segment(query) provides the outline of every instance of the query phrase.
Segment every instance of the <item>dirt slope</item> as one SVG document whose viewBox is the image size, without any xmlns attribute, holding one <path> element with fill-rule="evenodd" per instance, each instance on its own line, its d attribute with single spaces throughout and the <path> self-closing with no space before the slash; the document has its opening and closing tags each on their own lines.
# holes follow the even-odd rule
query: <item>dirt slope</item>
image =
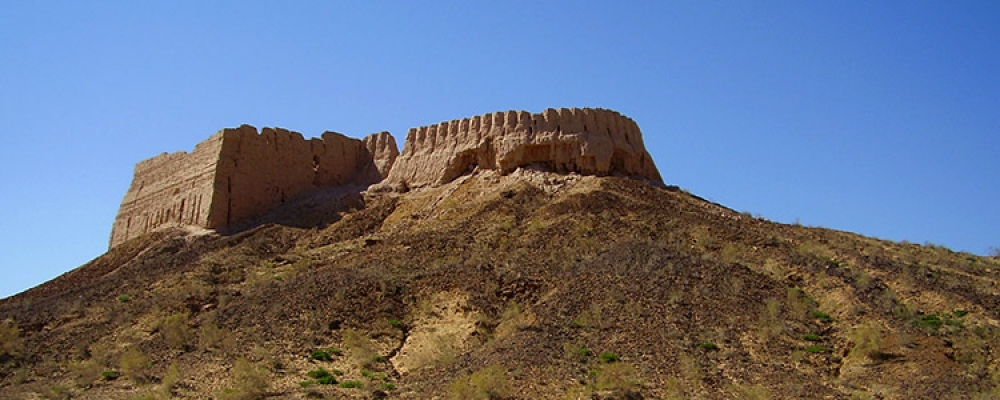
<svg viewBox="0 0 1000 400">
<path fill-rule="evenodd" d="M 674 188 L 660 188 L 631 179 L 586 177 L 520 170 L 504 178 L 487 172 L 463 177 L 443 187 L 405 193 L 321 194 L 281 209 L 253 229 L 231 235 L 173 230 L 137 238 L 50 282 L 0 303 L 0 398 L 317 398 L 672 399 L 676 398 L 873 399 L 998 398 L 1000 346 L 1000 261 L 934 247 L 890 242 L 832 230 L 779 224 L 737 213 Z"/>
</svg>

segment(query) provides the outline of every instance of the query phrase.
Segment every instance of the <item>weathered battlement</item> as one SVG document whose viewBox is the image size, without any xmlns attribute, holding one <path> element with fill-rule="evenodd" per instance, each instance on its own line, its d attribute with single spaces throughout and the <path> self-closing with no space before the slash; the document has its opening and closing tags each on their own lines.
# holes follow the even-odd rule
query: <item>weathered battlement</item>
<svg viewBox="0 0 1000 400">
<path fill-rule="evenodd" d="M 277 128 L 264 128 L 260 131 L 249 125 L 222 130 L 197 145 L 192 152 L 165 153 L 136 164 L 132 185 L 125 195 L 113 226 L 110 242 L 111 247 L 137 236 L 169 226 L 192 225 L 210 229 L 221 229 L 240 225 L 296 197 L 313 190 L 348 185 L 368 186 L 386 179 L 388 188 L 413 188 L 443 184 L 476 169 L 494 169 L 505 175 L 520 167 L 539 167 L 553 172 L 629 176 L 662 183 L 659 172 L 645 149 L 639 128 L 633 120 L 611 110 L 566 108 L 534 113 L 519 111 L 499 112 L 410 129 L 401 155 L 393 137 L 387 132 L 378 132 L 359 141 L 334 132 L 324 132 L 320 138 L 306 139 L 299 133 Z"/>
<path fill-rule="evenodd" d="M 575 172 L 591 175 L 619 175 L 639 177 L 655 182 L 663 181 L 654 163 L 645 149 L 640 130 L 634 121 L 614 111 L 603 109 L 547 109 L 541 113 L 518 111 L 499 112 L 410 129 L 405 142 L 403 152 L 396 161 L 387 179 L 389 184 L 400 184 L 411 188 L 445 183 L 475 168 L 494 169 L 506 174 L 519 167 L 536 165 L 555 172 Z"/>
<path fill-rule="evenodd" d="M 387 177 L 395 161 L 399 155 L 398 147 L 394 138 L 388 131 L 383 131 L 378 133 L 372 134 L 364 138 L 364 142 L 370 154 L 373 155 L 375 164 L 382 177 Z"/>
<path fill-rule="evenodd" d="M 253 126 L 244 125 L 235 129 L 224 129 L 197 145 L 192 152 L 165 153 L 137 164 L 131 186 L 125 195 L 113 227 L 110 242 L 111 248 L 130 238 L 168 226 L 193 225 L 211 229 L 217 229 L 242 223 L 303 193 L 320 188 L 354 184 L 366 186 L 383 179 L 365 142 L 332 132 L 323 133 L 321 138 L 305 139 L 299 133 L 277 128 L 263 128 L 259 134 Z"/>
</svg>

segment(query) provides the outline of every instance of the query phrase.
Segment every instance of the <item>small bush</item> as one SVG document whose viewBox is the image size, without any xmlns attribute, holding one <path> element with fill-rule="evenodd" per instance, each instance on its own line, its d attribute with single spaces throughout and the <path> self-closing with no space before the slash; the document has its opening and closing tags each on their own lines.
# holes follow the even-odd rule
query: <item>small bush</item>
<svg viewBox="0 0 1000 400">
<path fill-rule="evenodd" d="M 267 372 L 259 368 L 244 358 L 238 358 L 233 368 L 233 372 L 231 376 L 233 387 L 228 388 L 221 393 L 219 397 L 222 400 L 254 400 L 264 398 L 270 386 Z"/>
<path fill-rule="evenodd" d="M 161 387 L 167 396 L 167 397 L 171 397 L 171 393 L 178 383 L 182 378 L 181 372 L 176 363 L 170 363 L 164 376 L 161 381 Z"/>
<path fill-rule="evenodd" d="M 612 363 L 616 362 L 620 360 L 620 356 L 618 354 L 611 352 L 603 352 L 605 353 L 601 353 L 598 357 L 602 362 L 608 363 Z"/>
<path fill-rule="evenodd" d="M 390 319 L 388 322 L 391 327 L 402 330 L 405 328 L 404 324 L 401 320 L 397 319 Z"/>
<path fill-rule="evenodd" d="M 378 363 L 382 363 L 387 361 L 387 359 L 383 356 L 379 355 L 375 355 L 372 357 L 372 361 Z"/>
<path fill-rule="evenodd" d="M 353 329 L 345 329 L 343 333 L 343 344 L 350 352 L 352 358 L 358 366 L 367 366 L 375 355 L 374 345 L 368 337 Z"/>
<path fill-rule="evenodd" d="M 815 319 L 828 323 L 833 322 L 833 318 L 828 314 L 824 312 L 820 311 L 812 311 L 811 316 Z"/>
<path fill-rule="evenodd" d="M 351 380 L 347 381 L 341 382 L 339 386 L 342 388 L 359 388 L 363 386 L 363 385 L 360 381 Z"/>
<path fill-rule="evenodd" d="M 601 390 L 620 390 L 629 391 L 635 388 L 639 385 L 638 375 L 634 367 L 625 363 L 615 363 L 601 368 L 597 371 L 596 382 L 596 389 Z"/>
<path fill-rule="evenodd" d="M 315 360 L 322 361 L 332 361 L 332 359 L 331 355 L 327 351 L 321 350 L 316 350 L 311 353 L 311 358 Z"/>
<path fill-rule="evenodd" d="M 0 322 L 0 355 L 4 355 L 4 354 L 12 356 L 19 355 L 22 349 L 22 343 L 20 337 L 20 330 L 16 323 L 9 320 L 5 322 Z"/>
<path fill-rule="evenodd" d="M 881 332 L 877 325 L 870 323 L 855 328 L 849 337 L 854 344 L 848 355 L 866 357 L 874 359 L 879 358 L 883 353 L 883 341 Z"/>
<path fill-rule="evenodd" d="M 579 356 L 586 357 L 588 357 L 592 355 L 592 351 L 588 348 L 584 347 L 580 347 L 575 350 L 575 354 Z"/>
<path fill-rule="evenodd" d="M 331 376 L 326 376 L 316 379 L 316 383 L 323 385 L 336 385 L 338 382 L 335 377 Z"/>
<path fill-rule="evenodd" d="M 391 391 L 395 389 L 395 385 L 387 382 L 388 383 L 382 383 L 378 385 L 378 388 L 385 391 Z"/>
<path fill-rule="evenodd" d="M 717 351 L 719 350 L 719 346 L 714 343 L 708 342 L 704 343 L 700 343 L 699 347 L 705 350 L 712 351 Z"/>
<path fill-rule="evenodd" d="M 161 323 L 160 327 L 160 331 L 168 344 L 171 348 L 180 349 L 187 349 L 193 336 L 192 330 L 188 324 L 189 316 L 185 313 L 177 313 L 165 317 Z"/>
<path fill-rule="evenodd" d="M 931 329 L 937 331 L 944 323 L 944 322 L 937 313 L 933 313 L 920 316 L 914 323 L 918 327 Z"/>
<path fill-rule="evenodd" d="M 467 377 L 460 378 L 453 382 L 449 388 L 449 394 L 448 399 L 453 400 L 481 400 L 500 399 L 509 397 L 511 393 L 510 383 L 507 378 L 505 371 L 495 365 L 491 365 L 474 373 Z"/>
<path fill-rule="evenodd" d="M 324 377 L 331 376 L 331 373 L 327 370 L 323 368 L 319 368 L 319 369 L 311 371 L 310 371 L 306 374 L 311 378 L 315 379 L 319 379 Z"/>
<path fill-rule="evenodd" d="M 83 360 L 85 361 L 70 362 L 69 367 L 72 373 L 74 381 L 77 386 L 85 388 L 90 387 L 96 381 L 103 378 L 102 373 L 105 369 L 104 367 L 94 360 Z"/>
<path fill-rule="evenodd" d="M 126 303 L 130 301 L 131 299 L 131 297 L 127 295 L 122 295 L 117 298 L 117 299 L 119 303 Z"/>
<path fill-rule="evenodd" d="M 117 379 L 120 375 L 117 371 L 109 370 L 110 371 L 106 371 L 102 372 L 102 379 L 109 381 Z"/>
<path fill-rule="evenodd" d="M 815 342 L 821 340 L 820 336 L 815 334 L 807 334 L 803 336 L 803 338 L 804 340 L 811 341 Z"/>
<path fill-rule="evenodd" d="M 235 342 L 229 343 L 234 339 L 226 340 L 232 337 L 228 336 L 226 332 L 215 323 L 203 323 L 199 331 L 199 341 L 202 347 L 207 349 L 216 348 L 225 348 L 235 347 Z"/>
<path fill-rule="evenodd" d="M 823 346 L 815 345 L 813 345 L 806 348 L 805 351 L 809 353 L 820 353 L 827 352 L 830 350 L 829 349 Z"/>
<path fill-rule="evenodd" d="M 132 347 L 125 351 L 121 356 L 119 361 L 121 372 L 126 376 L 138 383 L 145 383 L 149 378 L 149 369 L 152 365 L 148 357 L 135 347 Z"/>
</svg>

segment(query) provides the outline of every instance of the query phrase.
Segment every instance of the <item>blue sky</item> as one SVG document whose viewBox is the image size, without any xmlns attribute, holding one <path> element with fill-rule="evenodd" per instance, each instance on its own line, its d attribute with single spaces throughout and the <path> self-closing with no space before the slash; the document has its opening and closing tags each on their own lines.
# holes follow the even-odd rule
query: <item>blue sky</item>
<svg viewBox="0 0 1000 400">
<path fill-rule="evenodd" d="M 1000 243 L 1000 185 L 997 157 L 1000 143 L 1000 8 L 999 2 L 856 1 L 440 2 L 318 2 L 137 1 L 53 2 L 7 2 L 0 7 L 0 233 L 0 298 L 25 290 L 89 261 L 106 250 L 112 223 L 136 162 L 163 152 L 187 151 L 217 130 L 242 124 L 285 127 L 312 137 L 331 129 L 357 138 L 382 129 L 392 131 L 400 145 L 409 127 L 507 109 L 540 111 L 548 107 L 605 107 L 635 118 L 665 181 L 727 206 L 778 221 L 830 227 L 898 241 L 929 242 L 979 254 Z"/>
</svg>

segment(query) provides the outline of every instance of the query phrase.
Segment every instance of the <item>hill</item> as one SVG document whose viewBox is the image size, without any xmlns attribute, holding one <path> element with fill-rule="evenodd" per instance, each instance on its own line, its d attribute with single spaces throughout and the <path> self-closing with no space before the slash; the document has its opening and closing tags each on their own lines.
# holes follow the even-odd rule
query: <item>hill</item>
<svg viewBox="0 0 1000 400">
<path fill-rule="evenodd" d="M 885 241 L 823 228 L 780 224 L 733 211 L 681 190 L 626 178 L 558 174 L 521 168 L 507 175 L 481 169 L 439 186 L 406 192 L 326 190 L 281 206 L 242 232 L 227 235 L 191 228 L 162 230 L 125 241 L 95 260 L 34 289 L 0 301 L 0 398 L 268 398 L 717 399 L 983 399 L 1000 397 L 1000 291 L 1000 260 L 953 252 L 945 248 Z"/>
</svg>

